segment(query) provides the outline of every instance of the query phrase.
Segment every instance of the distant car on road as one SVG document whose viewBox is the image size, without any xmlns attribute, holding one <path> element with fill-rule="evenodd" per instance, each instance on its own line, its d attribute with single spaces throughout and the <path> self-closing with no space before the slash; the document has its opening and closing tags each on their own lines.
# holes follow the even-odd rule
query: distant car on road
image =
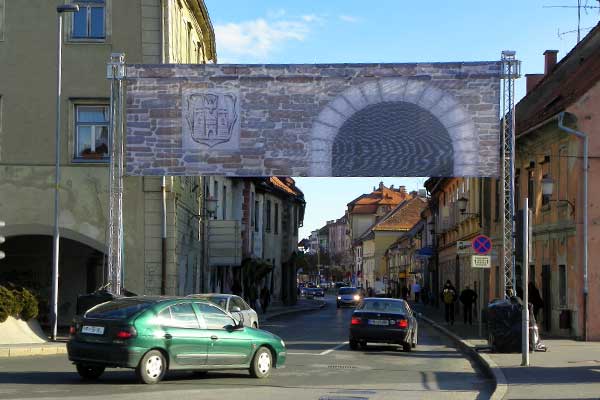
<svg viewBox="0 0 600 400">
<path fill-rule="evenodd" d="M 87 311 L 83 316 L 76 316 L 70 330 L 70 339 L 67 345 L 68 357 L 74 364 L 81 377 L 90 380 L 99 378 L 107 367 L 133 368 L 141 382 L 149 384 L 160 382 L 168 370 L 189 370 L 201 373 L 211 370 L 248 370 L 253 377 L 260 378 L 269 377 L 272 368 L 282 367 L 286 359 L 286 344 L 277 336 L 268 332 L 243 326 L 224 310 L 206 300 L 187 297 L 151 297 L 141 296 L 118 299 L 100 304 Z"/>
<path fill-rule="evenodd" d="M 187 295 L 190 297 L 205 299 L 217 305 L 231 314 L 238 322 L 242 321 L 244 325 L 255 328 L 259 328 L 258 313 L 253 309 L 239 296 L 231 294 L 210 293 L 208 294 L 197 294 Z"/>
<path fill-rule="evenodd" d="M 341 287 L 338 292 L 337 297 L 337 308 L 340 308 L 342 306 L 356 306 L 361 300 L 363 296 L 358 288 L 354 287 Z"/>
<path fill-rule="evenodd" d="M 408 352 L 416 347 L 418 338 L 418 324 L 408 303 L 402 299 L 380 298 L 364 298 L 352 315 L 349 331 L 349 345 L 352 350 L 358 349 L 359 344 L 365 349 L 368 342 L 387 343 L 401 345 L 404 351 Z"/>
<path fill-rule="evenodd" d="M 305 291 L 305 296 L 310 298 L 311 297 L 323 297 L 325 296 L 325 292 L 323 288 L 319 287 L 314 287 L 316 288 L 306 288 Z"/>
</svg>

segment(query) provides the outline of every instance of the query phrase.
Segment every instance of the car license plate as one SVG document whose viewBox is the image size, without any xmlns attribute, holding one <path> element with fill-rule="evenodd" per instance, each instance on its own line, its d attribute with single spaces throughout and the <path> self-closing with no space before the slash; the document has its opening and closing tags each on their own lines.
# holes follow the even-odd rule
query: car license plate
<svg viewBox="0 0 600 400">
<path fill-rule="evenodd" d="M 104 332 L 104 327 L 98 326 L 83 326 L 81 331 L 82 333 L 86 333 L 98 335 L 102 335 Z"/>
<path fill-rule="evenodd" d="M 368 320 L 368 323 L 371 325 L 385 325 L 385 326 L 389 325 L 389 321 L 387 320 Z"/>
</svg>

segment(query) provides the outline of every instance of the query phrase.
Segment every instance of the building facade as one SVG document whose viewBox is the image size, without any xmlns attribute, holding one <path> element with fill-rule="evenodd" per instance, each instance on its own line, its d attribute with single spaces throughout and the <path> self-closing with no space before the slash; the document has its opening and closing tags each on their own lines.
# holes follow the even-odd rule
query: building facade
<svg viewBox="0 0 600 400">
<path fill-rule="evenodd" d="M 105 260 L 108 210 L 108 124 L 109 84 L 106 78 L 106 64 L 111 53 L 125 53 L 127 63 L 216 62 L 214 35 L 206 7 L 201 0 L 102 0 L 88 1 L 72 1 L 81 7 L 77 14 L 64 14 L 62 38 L 61 156 L 60 211 L 60 233 L 59 324 L 69 323 L 75 310 L 76 296 L 100 288 L 106 281 L 106 264 Z M 7 224 L 6 259 L 2 261 L 3 279 L 21 282 L 39 291 L 43 298 L 48 298 L 51 278 L 55 155 L 55 128 L 57 7 L 65 1 L 35 1 L 28 2 L 0 1 L 0 15 L 0 92 L 0 209 Z M 200 250 L 198 220 L 190 217 L 199 213 L 197 186 L 200 178 L 154 178 L 126 177 L 124 181 L 124 285 L 127 290 L 140 294 L 185 294 L 199 289 Z M 17 62 L 25 53 L 28 62 Z"/>
</svg>

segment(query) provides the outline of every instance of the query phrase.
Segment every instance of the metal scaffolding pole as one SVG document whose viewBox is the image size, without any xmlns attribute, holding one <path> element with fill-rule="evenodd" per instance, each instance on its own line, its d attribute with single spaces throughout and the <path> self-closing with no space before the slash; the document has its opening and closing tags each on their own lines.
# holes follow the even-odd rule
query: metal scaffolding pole
<svg viewBox="0 0 600 400">
<path fill-rule="evenodd" d="M 109 193 L 108 245 L 108 274 L 107 278 L 109 292 L 120 296 L 123 284 L 122 256 L 123 252 L 123 229 L 122 208 L 124 165 L 123 154 L 124 148 L 123 91 L 123 81 L 125 77 L 125 53 L 112 53 L 107 66 L 107 77 L 110 81 L 110 119 L 109 123 L 110 137 Z"/>
<path fill-rule="evenodd" d="M 502 52 L 501 59 L 502 101 L 502 164 L 501 178 L 503 182 L 502 189 L 502 199 L 501 208 L 503 217 L 502 222 L 502 259 L 503 271 L 500 284 L 503 296 L 507 296 L 507 290 L 516 288 L 515 259 L 514 247 L 515 243 L 514 228 L 515 222 L 514 189 L 515 155 L 515 80 L 520 77 L 520 61 L 516 59 L 514 51 L 506 50 Z"/>
</svg>

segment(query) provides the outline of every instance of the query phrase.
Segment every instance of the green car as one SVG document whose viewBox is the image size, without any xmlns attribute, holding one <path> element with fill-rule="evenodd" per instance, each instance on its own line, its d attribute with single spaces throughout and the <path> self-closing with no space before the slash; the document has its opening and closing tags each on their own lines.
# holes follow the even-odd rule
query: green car
<svg viewBox="0 0 600 400">
<path fill-rule="evenodd" d="M 100 304 L 87 311 L 83 317 L 76 317 L 70 331 L 71 337 L 67 345 L 68 357 L 75 365 L 80 376 L 85 379 L 96 379 L 109 367 L 134 368 L 140 381 L 150 384 L 159 382 L 168 370 L 188 370 L 203 373 L 210 370 L 247 370 L 256 378 L 269 377 L 272 368 L 282 367 L 286 359 L 286 346 L 281 338 L 266 331 L 243 326 L 235 321 L 232 316 L 217 306 L 205 300 L 189 298 L 140 296 L 118 299 Z"/>
</svg>

